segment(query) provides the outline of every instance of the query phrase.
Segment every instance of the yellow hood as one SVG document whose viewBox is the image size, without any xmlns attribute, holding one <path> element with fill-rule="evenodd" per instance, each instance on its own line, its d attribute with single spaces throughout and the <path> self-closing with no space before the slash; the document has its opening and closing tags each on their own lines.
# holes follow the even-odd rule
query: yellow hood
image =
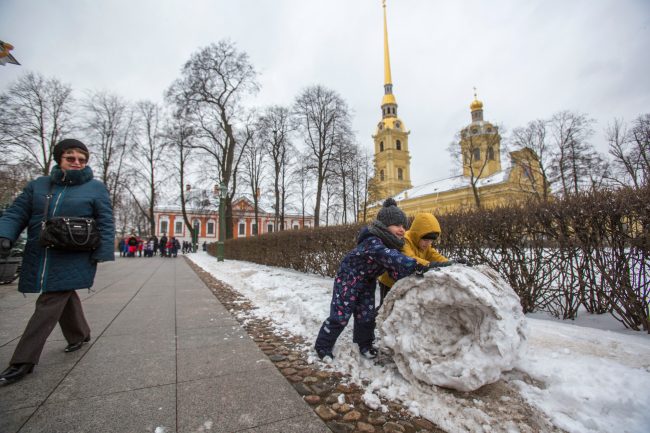
<svg viewBox="0 0 650 433">
<path fill-rule="evenodd" d="M 423 236 L 429 233 L 435 232 L 439 234 L 441 233 L 440 225 L 437 219 L 431 213 L 417 213 L 410 227 L 405 236 L 411 240 L 416 246 Z"/>
</svg>

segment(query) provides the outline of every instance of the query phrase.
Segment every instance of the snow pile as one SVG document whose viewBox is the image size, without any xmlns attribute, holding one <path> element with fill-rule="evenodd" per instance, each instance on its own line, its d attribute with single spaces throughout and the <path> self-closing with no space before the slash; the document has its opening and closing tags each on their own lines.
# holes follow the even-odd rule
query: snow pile
<svg viewBox="0 0 650 433">
<path fill-rule="evenodd" d="M 518 297 L 510 286 L 493 270 L 486 266 L 468 267 L 455 265 L 436 271 L 430 271 L 422 277 L 410 277 L 397 282 L 386 298 L 377 318 L 377 328 L 382 336 L 382 345 L 393 350 L 393 358 L 401 374 L 412 383 L 434 385 L 464 391 L 472 391 L 500 379 L 502 372 L 513 368 L 523 350 L 526 339 L 526 323 Z"/>
</svg>

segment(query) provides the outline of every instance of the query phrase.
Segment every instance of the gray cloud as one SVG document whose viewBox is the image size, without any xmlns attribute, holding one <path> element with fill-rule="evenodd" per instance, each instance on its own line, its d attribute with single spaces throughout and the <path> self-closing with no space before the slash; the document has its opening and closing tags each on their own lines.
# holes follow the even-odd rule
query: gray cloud
<svg viewBox="0 0 650 433">
<path fill-rule="evenodd" d="M 603 128 L 616 116 L 630 120 L 650 108 L 650 82 L 647 78 L 650 47 L 650 2 L 643 0 L 605 0 L 467 1 L 388 0 L 388 20 L 394 89 L 402 119 L 411 131 L 412 177 L 415 184 L 448 176 L 451 163 L 445 150 L 457 131 L 469 122 L 473 86 L 477 86 L 487 120 L 504 125 L 508 130 L 567 108 L 586 113 L 598 120 L 594 143 L 604 152 Z M 296 0 L 181 1 L 115 0 L 108 2 L 25 0 L 4 0 L 0 17 L 0 38 L 15 45 L 14 54 L 24 66 L 0 68 L 0 90 L 28 70 L 59 78 L 79 92 L 88 89 L 108 89 L 134 101 L 143 98 L 160 100 L 164 91 L 178 75 L 182 65 L 197 48 L 228 37 L 247 52 L 260 74 L 262 89 L 250 104 L 289 104 L 303 87 L 318 83 L 339 91 L 355 113 L 354 126 L 360 143 L 370 149 L 372 133 L 380 116 L 383 76 L 382 13 L 380 0 L 332 0 L 327 2 Z"/>
</svg>

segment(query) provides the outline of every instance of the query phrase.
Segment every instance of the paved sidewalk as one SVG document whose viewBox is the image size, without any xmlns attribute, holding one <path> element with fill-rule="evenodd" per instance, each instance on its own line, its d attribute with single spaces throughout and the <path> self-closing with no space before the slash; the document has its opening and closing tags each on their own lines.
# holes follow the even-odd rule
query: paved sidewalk
<svg viewBox="0 0 650 433">
<path fill-rule="evenodd" d="M 94 433 L 177 432 L 325 433 L 329 430 L 189 267 L 182 257 L 175 259 L 117 258 L 115 262 L 100 265 L 93 292 L 79 291 L 91 327 L 92 341 L 81 350 L 66 355 L 63 350 L 66 344 L 58 325 L 46 343 L 39 365 L 23 381 L 7 386 L 0 386 L 0 432 Z M 4 369 L 32 312 L 37 295 L 22 296 L 13 285 L 0 286 L 0 369 Z"/>
</svg>

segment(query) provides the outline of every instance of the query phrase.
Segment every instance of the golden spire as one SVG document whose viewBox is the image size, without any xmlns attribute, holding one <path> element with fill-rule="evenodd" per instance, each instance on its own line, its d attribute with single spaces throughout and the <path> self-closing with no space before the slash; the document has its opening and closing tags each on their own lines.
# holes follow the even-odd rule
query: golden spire
<svg viewBox="0 0 650 433">
<path fill-rule="evenodd" d="M 383 13 L 384 35 L 384 65 L 385 85 L 389 85 L 392 84 L 389 51 L 387 30 L 386 7 L 386 0 L 382 0 Z"/>
<path fill-rule="evenodd" d="M 386 10 L 386 0 L 382 0 L 383 13 L 384 35 L 384 73 L 385 77 L 384 90 L 384 95 L 382 101 L 382 107 L 388 104 L 396 105 L 396 100 L 392 93 L 392 83 L 390 63 L 388 41 L 387 27 Z M 397 114 L 393 109 L 392 115 Z M 385 111 L 384 116 L 385 117 L 387 113 Z"/>
</svg>

